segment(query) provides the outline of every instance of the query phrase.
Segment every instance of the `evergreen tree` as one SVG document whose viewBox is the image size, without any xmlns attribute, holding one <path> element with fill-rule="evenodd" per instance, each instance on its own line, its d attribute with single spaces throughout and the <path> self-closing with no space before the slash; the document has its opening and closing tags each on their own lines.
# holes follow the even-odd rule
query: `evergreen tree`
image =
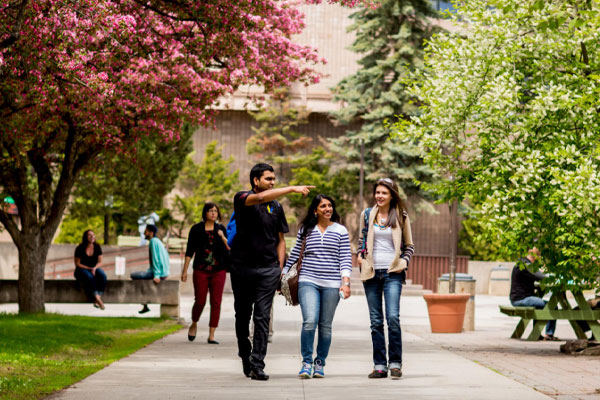
<svg viewBox="0 0 600 400">
<path fill-rule="evenodd" d="M 278 88 L 272 95 L 263 109 L 250 113 L 259 125 L 253 128 L 254 134 L 248 141 L 247 150 L 249 154 L 256 154 L 260 156 L 260 161 L 268 161 L 275 168 L 279 185 L 300 185 L 309 184 L 315 186 L 314 193 L 307 197 L 291 197 L 282 201 L 290 206 L 293 212 L 288 214 L 288 222 L 294 223 L 304 215 L 314 195 L 321 193 L 327 194 L 336 199 L 338 211 L 343 215 L 352 210 L 352 203 L 358 191 L 358 170 L 347 167 L 342 160 L 329 150 L 330 145 L 326 144 L 327 148 L 313 143 L 312 139 L 301 134 L 296 128 L 309 122 L 310 110 L 303 106 L 296 106 L 291 103 L 288 88 Z"/>
<path fill-rule="evenodd" d="M 220 222 L 226 224 L 233 210 L 233 205 L 232 201 L 235 193 L 241 189 L 239 182 L 239 171 L 230 172 L 230 168 L 233 161 L 233 156 L 226 159 L 221 155 L 222 148 L 217 146 L 217 141 L 212 141 L 206 148 L 204 158 L 200 164 L 195 163 L 192 158 L 188 156 L 183 167 L 177 184 L 177 188 L 181 194 L 175 197 L 174 208 L 179 217 L 175 225 L 177 235 L 181 237 L 190 226 L 202 220 L 202 210 L 205 203 L 211 201 L 218 205 L 223 218 Z"/>
<path fill-rule="evenodd" d="M 332 115 L 342 125 L 359 124 L 359 128 L 333 141 L 335 151 L 343 154 L 352 167 L 356 169 L 360 158 L 361 141 L 364 145 L 365 180 L 372 181 L 385 176 L 394 179 L 407 197 L 418 192 L 416 181 L 428 181 L 431 172 L 423 164 L 418 152 L 413 145 L 390 140 L 390 133 L 386 125 L 398 118 L 405 119 L 417 112 L 417 105 L 413 104 L 411 96 L 406 92 L 405 82 L 410 72 L 422 66 L 424 41 L 432 35 L 434 28 L 428 24 L 427 18 L 435 15 L 427 0 L 382 0 L 376 8 L 363 7 L 349 17 L 355 22 L 347 29 L 357 35 L 351 49 L 364 56 L 358 62 L 361 67 L 356 73 L 345 78 L 334 88 L 334 100 L 342 102 L 343 107 Z"/>
<path fill-rule="evenodd" d="M 259 126 L 252 126 L 254 134 L 247 142 L 247 151 L 250 155 L 255 154 L 259 156 L 261 161 L 265 161 L 272 164 L 276 170 L 279 181 L 286 183 L 291 179 L 291 169 L 296 159 L 302 155 L 312 142 L 311 138 L 303 136 L 296 130 L 299 126 L 307 124 L 310 112 L 305 106 L 292 106 L 288 88 L 283 87 L 274 90 L 265 107 L 255 112 L 249 112 Z"/>
</svg>

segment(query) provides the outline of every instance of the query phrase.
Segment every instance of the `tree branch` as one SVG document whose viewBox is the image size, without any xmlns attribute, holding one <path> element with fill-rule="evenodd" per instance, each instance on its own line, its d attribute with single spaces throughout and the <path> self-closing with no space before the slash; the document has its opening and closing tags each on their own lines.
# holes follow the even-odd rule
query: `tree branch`
<svg viewBox="0 0 600 400">
<path fill-rule="evenodd" d="M 8 166 L 6 161 L 2 167 L 0 176 L 1 182 L 4 187 L 10 194 L 13 198 L 18 209 L 22 227 L 28 227 L 35 221 L 31 218 L 35 216 L 35 206 L 33 201 L 27 197 L 28 190 L 27 167 L 27 161 L 20 153 L 15 143 L 4 136 L 0 135 L 0 148 L 4 148 L 8 153 L 9 157 L 12 161 Z"/>
<path fill-rule="evenodd" d="M 4 210 L 3 202 L 4 201 L 0 200 L 0 205 L 3 205 L 0 208 L 0 222 L 7 230 L 11 236 L 14 242 L 17 246 L 20 244 L 21 238 L 21 233 L 19 230 L 17 225 L 12 219 Z"/>
<path fill-rule="evenodd" d="M 582 42 L 580 43 L 581 47 L 581 53 L 583 62 L 587 65 L 589 65 L 589 60 L 587 48 L 584 42 Z"/>
<path fill-rule="evenodd" d="M 175 16 L 163 11 L 158 8 L 147 3 L 146 1 L 134 0 L 134 2 L 142 7 L 152 11 L 164 17 L 177 21 L 188 22 L 192 22 L 197 21 L 197 18 L 187 18 L 179 17 Z"/>
<path fill-rule="evenodd" d="M 18 13 L 16 18 L 16 22 L 13 30 L 9 36 L 0 42 L 0 50 L 6 49 L 14 44 L 19 39 L 22 26 L 24 19 L 24 12 L 26 7 L 28 3 L 28 0 L 23 0 L 17 5 L 18 9 Z"/>
<path fill-rule="evenodd" d="M 50 205 L 52 194 L 52 186 L 53 178 L 48 164 L 41 149 L 37 148 L 28 151 L 27 154 L 29 161 L 37 175 L 38 191 L 38 218 L 41 220 L 43 216 L 47 213 L 47 210 Z"/>
</svg>

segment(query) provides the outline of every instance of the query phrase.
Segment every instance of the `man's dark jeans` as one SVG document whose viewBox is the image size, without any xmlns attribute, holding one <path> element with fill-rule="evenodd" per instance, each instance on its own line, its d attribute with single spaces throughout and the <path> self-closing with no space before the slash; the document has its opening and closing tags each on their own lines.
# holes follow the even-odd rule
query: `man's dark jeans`
<svg viewBox="0 0 600 400">
<path fill-rule="evenodd" d="M 238 355 L 243 359 L 249 359 L 253 368 L 264 369 L 264 361 L 267 351 L 270 311 L 274 295 L 279 283 L 281 271 L 278 265 L 256 267 L 240 265 L 233 265 L 231 269 L 231 282 L 234 295 L 235 323 L 236 334 L 238 343 Z M 254 328 L 253 343 L 251 344 L 249 338 L 249 326 L 251 316 L 254 322 Z"/>
</svg>

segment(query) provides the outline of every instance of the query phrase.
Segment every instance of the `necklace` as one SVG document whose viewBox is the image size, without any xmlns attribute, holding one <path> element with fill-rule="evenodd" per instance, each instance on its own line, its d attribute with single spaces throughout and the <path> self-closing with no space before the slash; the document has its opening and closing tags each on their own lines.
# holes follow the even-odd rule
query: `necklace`
<svg viewBox="0 0 600 400">
<path fill-rule="evenodd" d="M 376 223 L 375 221 L 374 226 L 378 227 L 380 230 L 384 230 L 388 227 L 385 226 L 385 219 L 381 219 L 378 225 L 377 221 Z"/>
</svg>

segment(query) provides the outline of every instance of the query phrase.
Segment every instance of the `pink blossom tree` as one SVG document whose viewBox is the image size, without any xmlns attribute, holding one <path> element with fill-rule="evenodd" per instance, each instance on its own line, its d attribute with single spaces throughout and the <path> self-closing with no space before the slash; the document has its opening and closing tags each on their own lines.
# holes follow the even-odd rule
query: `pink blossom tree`
<svg viewBox="0 0 600 400">
<path fill-rule="evenodd" d="M 114 151 L 127 154 L 135 141 L 146 135 L 160 135 L 165 141 L 176 137 L 183 123 L 209 124 L 214 113 L 212 107 L 220 97 L 231 93 L 241 85 L 262 85 L 266 90 L 296 81 L 311 84 L 319 79 L 312 66 L 322 62 L 315 49 L 294 43 L 290 37 L 303 29 L 303 16 L 290 2 L 274 0 L 35 0 L 0 0 L 0 194 L 12 196 L 18 208 L 20 224 L 11 219 L 0 205 L 0 221 L 10 234 L 19 251 L 19 312 L 39 312 L 44 310 L 44 269 L 47 253 L 64 211 L 75 180 L 82 169 L 93 165 L 101 153 Z M 355 1 L 331 0 L 351 6 Z M 321 0 L 305 0 L 309 3 L 317 3 Z"/>
</svg>

